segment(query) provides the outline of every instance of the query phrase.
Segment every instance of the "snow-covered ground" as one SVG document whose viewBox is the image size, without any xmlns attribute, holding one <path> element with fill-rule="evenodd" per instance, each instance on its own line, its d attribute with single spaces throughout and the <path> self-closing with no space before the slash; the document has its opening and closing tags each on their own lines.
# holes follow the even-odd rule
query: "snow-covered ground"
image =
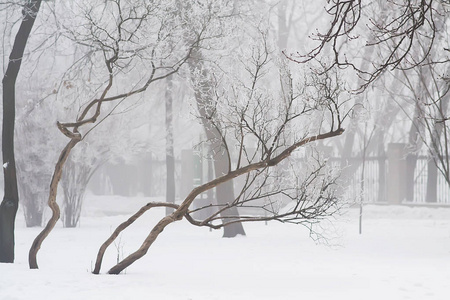
<svg viewBox="0 0 450 300">
<path fill-rule="evenodd" d="M 155 243 L 146 256 L 127 269 L 125 274 L 116 276 L 104 274 L 117 259 L 134 251 L 146 235 L 154 222 L 165 213 L 162 208 L 149 213 L 124 233 L 119 242 L 111 246 L 104 260 L 102 276 L 91 274 L 98 248 L 116 226 L 149 199 L 102 196 L 88 196 L 80 227 L 73 229 L 63 229 L 60 223 L 45 241 L 38 255 L 39 270 L 29 270 L 27 261 L 28 249 L 40 228 L 26 228 L 21 214 L 19 212 L 16 228 L 16 262 L 12 264 L 0 264 L 0 299 L 82 299 L 190 299 L 195 300 L 232 299 L 394 299 L 450 299 L 450 208 L 416 208 L 384 206 L 366 206 L 364 210 L 363 235 L 358 235 L 358 209 L 351 209 L 334 223 L 336 228 L 328 227 L 331 246 L 315 244 L 304 227 L 275 223 L 262 223 L 246 224 L 247 237 L 223 239 L 220 232 L 192 226 L 184 221 L 169 226 Z"/>
</svg>

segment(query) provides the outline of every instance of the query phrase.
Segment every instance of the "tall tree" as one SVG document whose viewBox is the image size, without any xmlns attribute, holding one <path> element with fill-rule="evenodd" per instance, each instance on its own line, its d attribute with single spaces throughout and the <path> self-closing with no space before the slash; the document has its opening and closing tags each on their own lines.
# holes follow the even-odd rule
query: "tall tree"
<svg viewBox="0 0 450 300">
<path fill-rule="evenodd" d="M 189 62 L 192 74 L 201 74 L 200 78 L 200 82 L 195 85 L 195 97 L 199 112 L 212 153 L 215 176 L 220 177 L 225 175 L 230 172 L 231 160 L 231 154 L 226 142 L 223 138 L 222 134 L 217 126 L 207 117 L 212 114 L 214 109 L 214 87 L 215 83 L 208 75 L 208 70 L 203 64 L 203 57 L 199 49 L 195 49 L 192 54 L 192 58 Z M 234 200 L 234 188 L 233 181 L 230 180 L 216 187 L 216 197 L 219 205 L 226 205 Z M 234 237 L 238 235 L 245 235 L 244 229 L 241 223 L 237 222 L 224 227 L 223 237 Z M 221 213 L 222 217 L 236 216 L 240 215 L 236 206 L 231 209 L 222 211 Z"/>
<path fill-rule="evenodd" d="M 3 87 L 3 118 L 2 141 L 3 164 L 4 180 L 4 196 L 0 208 L 0 262 L 5 262 L 10 263 L 14 262 L 14 231 L 16 214 L 18 209 L 19 201 L 14 150 L 15 101 L 15 95 L 16 81 L 21 65 L 25 48 L 36 18 L 40 8 L 42 0 L 30 0 L 24 6 L 22 12 L 23 18 L 15 39 L 9 59 L 8 66 L 2 81 Z"/>
<path fill-rule="evenodd" d="M 188 62 L 193 86 L 195 99 L 200 117 L 209 146 L 210 155 L 213 157 L 213 167 L 216 178 L 226 175 L 231 171 L 231 150 L 228 145 L 219 128 L 207 118 L 214 110 L 215 102 L 215 79 L 205 62 L 209 59 L 204 54 L 210 46 L 213 50 L 215 46 L 208 45 L 202 48 L 198 47 L 193 49 L 191 57 Z M 233 1 L 225 1 L 222 3 L 210 3 L 210 10 L 215 13 L 223 16 L 214 18 L 215 23 L 211 22 L 212 19 L 201 20 L 199 17 L 198 21 L 193 18 L 193 23 L 200 22 L 213 28 L 217 37 L 223 37 L 223 29 L 237 19 L 229 16 L 237 15 Z M 225 205 L 231 202 L 235 199 L 234 182 L 230 180 L 216 186 L 216 200 L 218 205 Z M 232 223 L 224 227 L 223 237 L 234 237 L 238 235 L 245 235 L 244 228 L 240 222 Z M 187 16 L 194 6 L 188 3 L 179 3 L 180 14 Z M 237 207 L 233 207 L 228 210 L 221 211 L 221 217 L 240 216 Z M 193 37 L 187 32 L 184 36 L 188 42 Z"/>
<path fill-rule="evenodd" d="M 173 76 L 170 76 L 166 79 L 167 85 L 165 96 L 165 115 L 166 137 L 166 202 L 171 203 L 175 203 L 175 168 L 174 145 L 173 120 Z M 166 207 L 166 214 L 168 215 L 173 212 L 173 208 Z"/>
</svg>

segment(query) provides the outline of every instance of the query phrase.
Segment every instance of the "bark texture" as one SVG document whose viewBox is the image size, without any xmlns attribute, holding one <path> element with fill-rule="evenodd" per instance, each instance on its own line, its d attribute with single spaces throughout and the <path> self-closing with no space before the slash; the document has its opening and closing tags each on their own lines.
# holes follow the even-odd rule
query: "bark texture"
<svg viewBox="0 0 450 300">
<path fill-rule="evenodd" d="M 192 74 L 199 73 L 201 74 L 200 82 L 196 84 L 195 91 L 195 96 L 199 112 L 206 135 L 213 153 L 214 169 L 216 178 L 226 175 L 230 170 L 230 154 L 222 135 L 210 120 L 211 109 L 214 107 L 214 95 L 212 91 L 214 83 L 209 79 L 209 75 L 203 65 L 203 58 L 199 49 L 194 49 L 192 53 L 192 59 L 188 61 Z M 216 187 L 216 193 L 217 203 L 224 206 L 234 201 L 234 188 L 233 181 L 230 180 Z M 246 235 L 242 223 L 233 223 L 228 226 L 224 227 L 223 237 L 234 237 L 238 235 Z M 230 209 L 224 210 L 221 214 L 222 217 L 239 216 L 238 209 L 234 207 Z"/>
<path fill-rule="evenodd" d="M 0 208 L 0 262 L 14 263 L 14 236 L 15 220 L 19 203 L 14 148 L 15 98 L 15 90 L 16 80 L 20 69 L 24 51 L 38 12 L 41 4 L 41 0 L 33 0 L 27 2 L 22 11 L 23 17 L 20 28 L 17 33 L 9 59 L 8 66 L 3 79 L 3 118 L 2 141 L 3 162 L 4 184 L 4 196 Z"/>
<path fill-rule="evenodd" d="M 38 269 L 37 258 L 37 253 L 41 246 L 43 241 L 49 234 L 54 227 L 56 223 L 60 217 L 60 208 L 56 202 L 56 198 L 58 185 L 61 179 L 64 164 L 69 156 L 70 152 L 76 144 L 80 141 L 81 137 L 76 138 L 72 138 L 61 153 L 56 165 L 50 186 L 50 190 L 48 204 L 52 212 L 52 216 L 45 227 L 35 239 L 29 251 L 29 265 L 30 269 Z"/>
<path fill-rule="evenodd" d="M 124 230 L 133 223 L 148 210 L 154 207 L 169 207 L 173 210 L 179 206 L 171 203 L 148 203 L 126 221 L 119 225 L 109 238 L 103 243 L 99 250 L 96 261 L 94 271 L 93 269 L 93 274 L 99 274 L 100 272 L 102 262 L 104 254 L 107 249 L 123 230 Z"/>
</svg>

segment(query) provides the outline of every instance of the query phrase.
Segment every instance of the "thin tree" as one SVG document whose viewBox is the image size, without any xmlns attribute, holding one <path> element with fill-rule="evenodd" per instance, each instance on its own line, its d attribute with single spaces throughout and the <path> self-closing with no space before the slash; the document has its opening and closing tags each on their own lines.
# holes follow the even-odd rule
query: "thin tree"
<svg viewBox="0 0 450 300">
<path fill-rule="evenodd" d="M 32 29 L 41 5 L 41 0 L 30 0 L 23 6 L 22 15 L 22 22 L 16 35 L 12 50 L 10 55 L 7 69 L 3 78 L 3 118 L 2 141 L 4 184 L 4 196 L 0 206 L 0 262 L 5 262 L 10 263 L 14 262 L 14 233 L 16 213 L 18 209 L 19 201 L 15 161 L 14 148 L 15 102 L 15 97 L 16 81 L 21 65 L 25 48 Z"/>
<path fill-rule="evenodd" d="M 174 95 L 173 90 L 173 76 L 169 76 L 166 80 L 167 84 L 165 95 L 165 113 L 166 143 L 166 202 L 171 203 L 175 203 L 175 167 L 174 144 L 173 119 L 173 99 Z M 174 210 L 167 206 L 166 210 L 166 214 L 170 214 Z"/>
<path fill-rule="evenodd" d="M 431 65 L 417 68 L 409 72 L 404 72 L 404 83 L 410 93 L 405 96 L 414 103 L 414 114 L 408 114 L 407 110 L 403 109 L 404 113 L 408 116 L 412 123 L 411 128 L 415 135 L 415 143 L 422 145 L 427 149 L 430 159 L 427 164 L 427 185 L 426 202 L 438 202 L 437 195 L 438 172 L 442 175 L 448 186 L 450 186 L 450 151 L 448 145 L 450 134 L 448 121 L 450 94 L 450 85 L 446 80 L 442 80 L 443 76 L 447 76 L 450 68 L 444 65 Z"/>
</svg>

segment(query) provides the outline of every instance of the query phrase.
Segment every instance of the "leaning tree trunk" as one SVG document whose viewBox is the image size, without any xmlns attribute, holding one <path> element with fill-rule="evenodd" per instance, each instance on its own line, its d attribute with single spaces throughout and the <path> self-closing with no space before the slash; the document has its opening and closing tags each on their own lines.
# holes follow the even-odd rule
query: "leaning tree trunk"
<svg viewBox="0 0 450 300">
<path fill-rule="evenodd" d="M 8 66 L 3 79 L 3 118 L 2 141 L 4 184 L 4 197 L 0 207 L 0 262 L 5 262 L 10 263 L 14 262 L 14 224 L 19 202 L 16 171 L 14 151 L 14 134 L 15 112 L 15 84 L 21 64 L 26 44 L 41 4 L 41 0 L 31 0 L 23 7 L 23 17 L 21 25 L 17 33 L 9 59 Z"/>
<path fill-rule="evenodd" d="M 63 150 L 60 155 L 56 164 L 52 179 L 50 185 L 50 190 L 49 194 L 48 205 L 52 211 L 52 215 L 46 226 L 34 240 L 31 247 L 29 251 L 29 265 L 30 269 L 38 269 L 37 258 L 37 254 L 44 240 L 48 235 L 54 227 L 56 223 L 60 217 L 60 209 L 56 201 L 58 185 L 61 179 L 64 165 L 71 151 L 81 139 L 81 136 L 77 136 L 72 138 Z"/>
<path fill-rule="evenodd" d="M 201 194 L 219 186 L 233 179 L 256 170 L 266 169 L 268 167 L 274 167 L 290 156 L 293 151 L 306 144 L 316 141 L 329 138 L 340 135 L 345 131 L 340 126 L 337 130 L 309 137 L 297 142 L 284 150 L 278 155 L 270 159 L 267 159 L 241 167 L 233 171 L 229 171 L 226 175 L 218 177 L 212 180 L 193 189 L 180 205 L 168 203 L 148 203 L 126 221 L 119 225 L 99 249 L 93 273 L 99 274 L 104 254 L 106 250 L 114 241 L 118 237 L 120 233 L 132 224 L 149 209 L 156 207 L 170 206 L 174 208 L 174 212 L 160 220 L 153 228 L 142 244 L 139 249 L 129 255 L 108 271 L 109 274 L 118 274 L 137 260 L 141 258 L 146 254 L 150 247 L 167 226 L 174 222 L 179 221 L 185 218 L 192 224 L 199 226 L 204 226 L 206 225 L 193 219 L 189 214 L 189 208 L 197 197 Z M 255 217 L 254 221 L 273 220 L 273 217 L 265 218 Z M 215 226 L 210 223 L 209 227 L 219 229 L 221 225 Z M 245 220 L 241 219 L 236 222 L 244 222 Z M 298 212 L 294 218 L 300 217 Z"/>
</svg>

